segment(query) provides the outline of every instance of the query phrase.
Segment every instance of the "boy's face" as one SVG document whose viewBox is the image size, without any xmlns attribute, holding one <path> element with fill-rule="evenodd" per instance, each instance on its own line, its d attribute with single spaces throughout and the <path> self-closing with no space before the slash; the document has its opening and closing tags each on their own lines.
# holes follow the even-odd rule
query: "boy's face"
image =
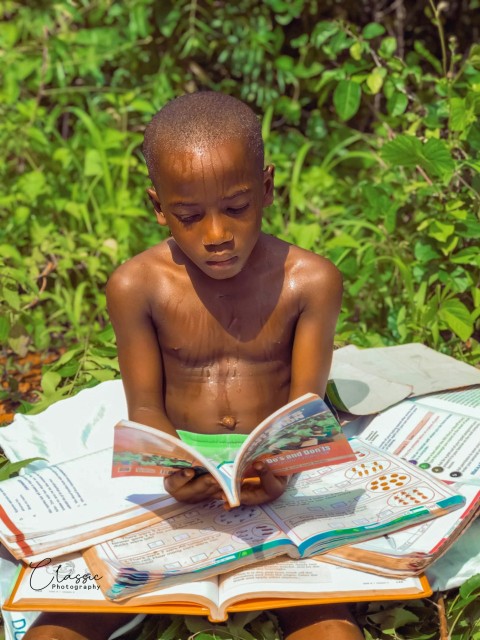
<svg viewBox="0 0 480 640">
<path fill-rule="evenodd" d="M 217 280 L 235 277 L 245 267 L 260 235 L 263 207 L 273 202 L 273 165 L 263 171 L 258 168 L 258 163 L 242 142 L 234 140 L 227 144 L 223 144 L 210 148 L 204 147 L 187 151 L 181 151 L 169 158 L 162 158 L 155 164 L 155 189 L 149 189 L 148 193 L 154 205 L 158 223 L 168 226 L 175 241 L 184 254 L 206 275 Z"/>
</svg>

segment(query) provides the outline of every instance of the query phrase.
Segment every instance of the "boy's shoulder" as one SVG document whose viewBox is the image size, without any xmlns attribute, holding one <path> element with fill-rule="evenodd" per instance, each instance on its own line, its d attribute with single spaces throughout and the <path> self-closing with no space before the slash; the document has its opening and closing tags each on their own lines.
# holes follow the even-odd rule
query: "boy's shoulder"
<svg viewBox="0 0 480 640">
<path fill-rule="evenodd" d="M 336 287 L 342 287 L 342 277 L 340 272 L 336 266 L 328 259 L 313 252 L 281 240 L 271 235 L 268 240 L 274 252 L 278 248 L 278 251 L 287 244 L 288 250 L 285 262 L 285 275 L 298 285 L 303 285 L 309 288 L 321 285 Z"/>
<path fill-rule="evenodd" d="M 164 240 L 158 244 L 136 255 L 117 267 L 110 277 L 107 284 L 107 292 L 114 290 L 121 290 L 126 293 L 140 290 L 144 291 L 149 284 L 155 282 L 157 287 L 163 275 L 168 276 L 169 267 L 173 267 L 172 255 L 168 240 Z M 154 280 L 151 276 L 155 276 Z"/>
</svg>

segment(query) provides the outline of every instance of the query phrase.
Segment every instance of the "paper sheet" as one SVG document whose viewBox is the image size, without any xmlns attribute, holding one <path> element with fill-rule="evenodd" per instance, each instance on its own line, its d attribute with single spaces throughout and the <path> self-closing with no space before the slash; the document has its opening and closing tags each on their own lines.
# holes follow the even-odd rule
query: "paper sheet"
<svg viewBox="0 0 480 640">
<path fill-rule="evenodd" d="M 480 384 L 480 370 L 446 355 L 437 352 L 419 343 L 412 343 L 398 346 L 366 349 L 359 349 L 352 345 L 334 351 L 329 379 L 333 380 L 339 396 L 348 410 L 355 415 L 363 415 L 375 413 L 388 407 L 411 395 L 416 396 L 466 386 Z"/>
</svg>

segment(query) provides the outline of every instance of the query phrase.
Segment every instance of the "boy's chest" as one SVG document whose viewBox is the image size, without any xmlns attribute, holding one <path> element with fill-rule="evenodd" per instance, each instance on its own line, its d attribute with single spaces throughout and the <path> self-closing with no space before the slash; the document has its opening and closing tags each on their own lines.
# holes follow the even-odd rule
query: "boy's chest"
<svg viewBox="0 0 480 640">
<path fill-rule="evenodd" d="M 163 356 L 177 359 L 185 364 L 194 366 L 206 362 L 232 357 L 249 360 L 254 362 L 288 358 L 291 351 L 294 332 L 298 314 L 298 307 L 287 295 L 281 296 L 273 295 L 267 290 L 251 296 L 241 296 L 233 294 L 213 295 L 200 297 L 194 294 L 164 300 L 153 308 L 153 317 Z"/>
</svg>

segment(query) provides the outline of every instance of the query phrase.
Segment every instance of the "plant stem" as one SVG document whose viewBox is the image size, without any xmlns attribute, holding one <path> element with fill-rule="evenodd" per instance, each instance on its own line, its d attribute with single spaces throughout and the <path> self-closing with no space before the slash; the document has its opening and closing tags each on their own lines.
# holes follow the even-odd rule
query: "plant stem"
<svg viewBox="0 0 480 640">
<path fill-rule="evenodd" d="M 440 640 L 449 640 L 448 625 L 446 616 L 445 607 L 444 597 L 441 593 L 438 598 L 437 604 L 438 610 L 439 624 Z"/>
<path fill-rule="evenodd" d="M 437 8 L 433 1 L 434 0 L 429 0 L 430 5 L 434 14 L 435 19 L 434 23 L 437 29 L 439 36 L 442 54 L 442 67 L 445 77 L 447 77 L 448 64 L 447 61 L 447 51 L 445 39 L 445 33 L 441 21 L 440 17 L 440 13 Z"/>
</svg>

